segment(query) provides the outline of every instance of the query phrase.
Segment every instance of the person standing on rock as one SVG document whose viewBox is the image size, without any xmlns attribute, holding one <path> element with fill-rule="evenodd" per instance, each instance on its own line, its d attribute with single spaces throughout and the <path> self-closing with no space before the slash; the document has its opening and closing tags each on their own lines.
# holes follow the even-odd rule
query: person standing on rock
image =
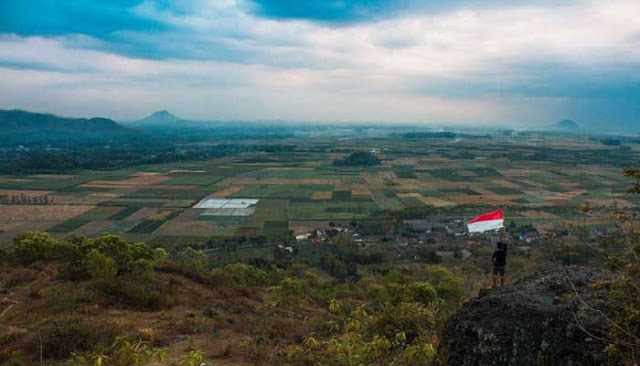
<svg viewBox="0 0 640 366">
<path fill-rule="evenodd" d="M 504 213 L 502 209 L 499 209 L 479 216 L 467 223 L 468 229 L 470 234 L 479 233 L 483 233 L 488 231 L 492 231 L 504 230 Z M 493 266 L 493 287 L 495 288 L 497 284 L 497 276 L 500 275 L 501 279 L 501 286 L 504 286 L 506 261 L 507 255 L 507 247 L 506 242 L 507 237 L 506 232 L 502 231 L 503 240 L 498 243 L 498 249 L 493 254 L 492 260 Z"/>
<path fill-rule="evenodd" d="M 493 254 L 492 258 L 493 268 L 493 288 L 497 287 L 497 280 L 499 274 L 500 276 L 500 287 L 504 286 L 505 278 L 505 269 L 507 262 L 507 247 L 506 240 L 502 239 L 504 240 L 497 243 L 497 250 Z M 503 234 L 503 238 L 507 237 Z"/>
</svg>

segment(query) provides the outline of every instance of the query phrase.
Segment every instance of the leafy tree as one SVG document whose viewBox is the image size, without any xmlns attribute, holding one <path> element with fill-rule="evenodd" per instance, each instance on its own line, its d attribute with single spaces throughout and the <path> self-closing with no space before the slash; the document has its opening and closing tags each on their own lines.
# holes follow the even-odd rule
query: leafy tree
<svg viewBox="0 0 640 366">
<path fill-rule="evenodd" d="M 463 300 L 466 296 L 466 290 L 462 279 L 454 275 L 449 268 L 441 266 L 427 266 L 425 269 L 427 279 L 433 286 L 438 295 L 442 298 L 456 304 Z"/>
<path fill-rule="evenodd" d="M 29 232 L 18 235 L 14 240 L 14 244 L 10 253 L 12 258 L 18 263 L 29 264 L 39 260 L 45 260 L 56 259 L 62 262 L 58 267 L 59 278 L 75 281 L 83 281 L 90 280 L 93 287 L 107 303 L 114 300 L 138 307 L 151 307 L 157 300 L 157 294 L 150 290 L 153 284 L 154 274 L 153 262 L 167 255 L 163 251 L 153 250 L 143 243 L 129 243 L 125 240 L 115 235 L 104 235 L 95 239 L 89 239 L 82 237 L 73 237 L 66 241 L 57 241 L 47 233 Z"/>
<path fill-rule="evenodd" d="M 380 165 L 381 161 L 378 157 L 371 153 L 367 152 L 357 151 L 359 152 L 354 152 L 350 155 L 342 159 L 334 161 L 333 165 L 340 166 L 347 166 L 351 165 L 356 166 L 367 166 Z"/>
<path fill-rule="evenodd" d="M 438 293 L 430 283 L 426 282 L 417 282 L 411 284 L 408 289 L 410 293 L 410 295 L 414 300 L 423 304 L 428 304 L 438 300 Z"/>
<path fill-rule="evenodd" d="M 39 260 L 45 260 L 57 258 L 57 250 L 58 244 L 54 238 L 47 233 L 39 232 L 26 232 L 18 235 L 13 239 L 13 248 L 12 255 L 15 260 L 22 264 L 27 265 Z"/>
<path fill-rule="evenodd" d="M 96 249 L 92 249 L 86 256 L 85 261 L 85 266 L 95 286 L 99 288 L 102 287 L 111 287 L 115 286 L 117 271 L 117 265 L 113 259 L 103 254 Z"/>
</svg>

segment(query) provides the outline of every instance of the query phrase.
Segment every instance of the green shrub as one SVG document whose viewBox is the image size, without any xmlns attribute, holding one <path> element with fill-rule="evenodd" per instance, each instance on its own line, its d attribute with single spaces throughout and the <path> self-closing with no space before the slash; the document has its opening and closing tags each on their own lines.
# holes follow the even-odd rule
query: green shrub
<svg viewBox="0 0 640 366">
<path fill-rule="evenodd" d="M 79 236 L 75 236 L 66 241 L 57 241 L 47 233 L 29 232 L 17 236 L 14 240 L 12 255 L 17 263 L 28 264 L 40 260 L 57 259 L 61 262 L 58 268 L 58 278 L 65 280 L 80 281 L 87 281 L 104 304 L 115 303 L 129 305 L 135 307 L 144 308 L 157 306 L 159 297 L 153 290 L 154 271 L 153 262 L 157 259 L 166 257 L 166 251 L 152 249 L 143 243 L 130 243 L 115 235 L 104 235 L 94 239 L 90 239 Z"/>
<path fill-rule="evenodd" d="M 437 292 L 431 284 L 427 282 L 417 282 L 412 284 L 408 286 L 409 295 L 414 301 L 419 302 L 425 305 L 435 301 L 440 300 Z"/>
<path fill-rule="evenodd" d="M 144 276 L 139 277 L 132 273 L 118 277 L 116 285 L 113 292 L 114 302 L 122 302 L 133 307 L 141 309 L 156 309 L 160 304 L 160 296 L 154 287 L 152 281 L 147 278 L 145 280 Z"/>
<path fill-rule="evenodd" d="M 440 297 L 454 304 L 457 304 L 464 299 L 467 295 L 463 280 L 461 278 L 457 277 L 447 268 L 440 266 L 427 266 L 425 269 L 426 275 L 428 282 L 432 284 L 435 290 Z"/>
<path fill-rule="evenodd" d="M 179 273 L 196 281 L 205 284 L 210 283 L 211 277 L 211 271 L 209 267 L 209 259 L 203 250 L 197 250 L 190 247 L 186 247 L 178 253 L 174 261 L 161 261 L 160 270 Z"/>
<path fill-rule="evenodd" d="M 367 298 L 370 303 L 378 305 L 386 303 L 390 301 L 391 296 L 385 286 L 378 284 L 374 283 L 367 286 L 366 290 L 366 294 Z"/>
<path fill-rule="evenodd" d="M 298 305 L 302 299 L 303 291 L 304 284 L 302 280 L 294 279 L 296 278 L 285 277 L 280 281 L 279 285 L 274 287 L 273 290 L 277 296 L 277 300 L 278 304 L 289 305 Z"/>
<path fill-rule="evenodd" d="M 31 354 L 36 355 L 42 354 L 45 359 L 63 359 L 69 357 L 75 352 L 81 352 L 111 344 L 118 335 L 123 333 L 124 329 L 111 323 L 99 322 L 73 317 L 47 321 L 39 324 L 31 330 L 29 341 L 29 346 Z"/>
<path fill-rule="evenodd" d="M 211 276 L 211 283 L 220 291 L 225 294 L 232 295 L 240 295 L 247 296 L 252 294 L 255 287 L 267 284 L 267 275 L 264 271 L 248 265 L 238 263 L 232 264 L 213 270 Z"/>
<path fill-rule="evenodd" d="M 85 267 L 88 274 L 95 280 L 108 282 L 110 283 L 114 281 L 117 275 L 118 271 L 117 265 L 114 259 L 103 254 L 96 249 L 91 249 L 85 258 Z"/>
<path fill-rule="evenodd" d="M 57 242 L 50 234 L 39 232 L 27 232 L 17 235 L 13 240 L 13 248 L 12 255 L 16 262 L 25 265 L 41 260 L 55 259 L 57 256 Z"/>
<path fill-rule="evenodd" d="M 108 347 L 99 347 L 95 350 L 79 354 L 75 353 L 72 359 L 66 363 L 71 366 L 94 366 L 98 365 L 111 366 L 142 366 L 147 365 L 152 361 L 156 361 L 164 365 L 167 359 L 166 351 L 164 349 L 151 347 L 147 342 L 141 341 L 130 341 L 123 337 L 117 337 Z"/>
</svg>

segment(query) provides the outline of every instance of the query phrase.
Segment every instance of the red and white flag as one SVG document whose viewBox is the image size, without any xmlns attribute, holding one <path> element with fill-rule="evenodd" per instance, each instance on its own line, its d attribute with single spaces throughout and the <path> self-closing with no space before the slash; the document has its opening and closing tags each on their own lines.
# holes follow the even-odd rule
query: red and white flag
<svg viewBox="0 0 640 366">
<path fill-rule="evenodd" d="M 503 225 L 504 221 L 504 215 L 502 210 L 498 208 L 498 210 L 482 215 L 468 222 L 468 228 L 470 233 L 476 233 L 488 231 L 493 230 L 498 230 L 504 227 Z"/>
</svg>

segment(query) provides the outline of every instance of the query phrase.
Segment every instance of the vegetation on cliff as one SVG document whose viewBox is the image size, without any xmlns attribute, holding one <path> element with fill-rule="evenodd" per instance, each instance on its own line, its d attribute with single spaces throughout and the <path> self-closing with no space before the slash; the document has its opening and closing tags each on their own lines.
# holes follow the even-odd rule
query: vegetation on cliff
<svg viewBox="0 0 640 366">
<path fill-rule="evenodd" d="M 436 357 L 435 348 L 439 326 L 467 294 L 463 281 L 446 268 L 438 266 L 389 269 L 386 273 L 366 276 L 351 282 L 337 281 L 323 273 L 305 266 L 293 264 L 284 269 L 270 266 L 258 268 L 243 263 L 210 269 L 204 252 L 187 248 L 170 260 L 164 250 L 151 248 L 143 243 L 129 243 L 114 235 L 106 235 L 93 239 L 78 237 L 58 241 L 46 233 L 31 232 L 18 236 L 3 257 L 5 261 L 1 269 L 4 287 L 12 306 L 2 314 L 0 358 L 3 362 L 36 363 L 40 357 L 50 364 L 66 363 L 73 365 L 130 365 L 132 359 L 139 359 L 141 365 L 151 361 L 182 365 L 181 360 L 203 358 L 207 360 L 233 358 L 238 364 L 288 364 L 293 365 L 326 364 L 414 365 L 416 360 L 428 362 Z"/>
</svg>

